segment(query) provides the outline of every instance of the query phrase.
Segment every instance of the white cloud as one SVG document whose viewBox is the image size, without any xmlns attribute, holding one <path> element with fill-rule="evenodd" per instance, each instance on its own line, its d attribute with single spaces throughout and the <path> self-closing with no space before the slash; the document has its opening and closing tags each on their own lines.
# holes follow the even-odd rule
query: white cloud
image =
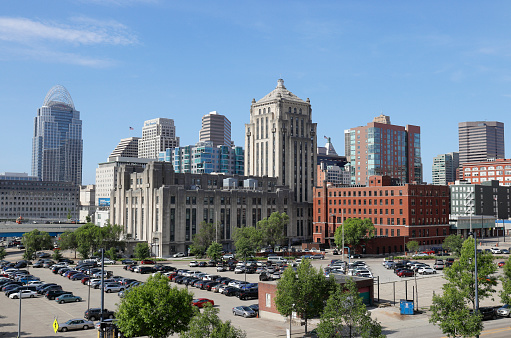
<svg viewBox="0 0 511 338">
<path fill-rule="evenodd" d="M 34 41 L 55 41 L 86 45 L 98 44 L 119 45 L 128 45 L 137 43 L 136 37 L 128 32 L 127 28 L 123 25 L 114 21 L 100 21 L 83 17 L 76 21 L 78 27 L 72 27 L 68 25 L 59 24 L 52 22 L 41 22 L 32 20 L 25 18 L 18 18 L 0 17 L 0 40 L 23 43 L 30 43 Z"/>
</svg>

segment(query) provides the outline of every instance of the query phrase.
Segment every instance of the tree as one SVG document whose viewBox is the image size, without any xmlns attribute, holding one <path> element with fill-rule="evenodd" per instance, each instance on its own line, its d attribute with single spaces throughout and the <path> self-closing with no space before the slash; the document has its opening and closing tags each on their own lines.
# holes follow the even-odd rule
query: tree
<svg viewBox="0 0 511 338">
<path fill-rule="evenodd" d="M 413 252 L 417 251 L 419 249 L 419 245 L 418 241 L 414 240 L 413 240 L 406 243 L 406 249 L 407 247 L 408 251 Z"/>
<path fill-rule="evenodd" d="M 449 250 L 455 253 L 459 257 L 461 253 L 461 249 L 464 241 L 461 237 L 461 235 L 456 235 L 452 234 L 445 238 L 442 247 Z"/>
<path fill-rule="evenodd" d="M 91 223 L 87 223 L 76 230 L 75 233 L 78 251 L 83 258 L 88 258 L 92 253 L 97 252 L 99 248 L 104 248 L 106 251 L 112 247 L 119 248 L 125 247 L 125 243 L 120 239 L 123 231 L 121 226 L 117 225 L 112 225 L 108 223 L 105 227 L 100 227 Z"/>
<path fill-rule="evenodd" d="M 289 220 L 289 216 L 285 213 L 281 214 L 277 212 L 273 212 L 268 218 L 261 220 L 257 224 L 257 228 L 261 233 L 261 240 L 264 245 L 269 245 L 274 249 L 276 245 L 282 243 L 286 237 L 284 235 L 284 227 L 288 224 Z"/>
<path fill-rule="evenodd" d="M 213 242 L 208 248 L 207 250 L 207 254 L 210 258 L 214 260 L 218 260 L 222 255 L 222 246 L 221 244 L 217 242 Z"/>
<path fill-rule="evenodd" d="M 376 321 L 371 319 L 371 315 L 360 296 L 356 284 L 349 277 L 344 285 L 335 285 L 335 289 L 331 294 L 321 315 L 320 322 L 317 328 L 318 333 L 320 337 L 333 337 L 340 334 L 344 337 L 353 337 L 358 336 L 370 338 L 377 337 L 383 337 L 381 325 Z"/>
<path fill-rule="evenodd" d="M 91 219 L 90 215 L 87 215 L 86 218 L 86 223 L 91 223 Z"/>
<path fill-rule="evenodd" d="M 368 239 L 373 237 L 375 232 L 375 228 L 371 220 L 367 218 L 363 220 L 355 218 L 348 218 L 344 223 L 344 241 L 345 245 L 349 245 L 351 247 L 353 252 L 355 252 L 355 248 L 363 238 Z M 334 236 L 335 243 L 338 247 L 342 247 L 342 226 L 339 226 L 336 230 Z"/>
<path fill-rule="evenodd" d="M 117 253 L 116 248 L 112 247 L 106 251 L 105 252 L 106 257 L 114 261 L 116 261 L 118 257 Z"/>
<path fill-rule="evenodd" d="M 185 289 L 179 289 L 176 287 L 170 287 L 168 278 L 159 274 L 149 277 L 145 284 L 130 288 L 130 290 L 121 301 L 116 312 L 116 316 L 120 330 L 127 337 L 148 336 L 157 338 L 162 337 L 166 337 L 172 334 L 186 331 L 190 321 L 196 311 L 191 304 L 193 295 Z"/>
<path fill-rule="evenodd" d="M 503 276 L 501 277 L 502 283 L 502 289 L 500 293 L 500 295 L 501 299 L 504 304 L 511 304 L 511 257 L 509 257 L 506 262 L 503 268 Z"/>
<path fill-rule="evenodd" d="M 56 249 L 58 250 L 54 250 L 52 257 L 53 259 L 54 260 L 58 262 L 62 257 L 62 255 L 60 251 L 60 250 Z"/>
<path fill-rule="evenodd" d="M 60 250 L 74 250 L 74 256 L 76 259 L 76 253 L 78 246 L 77 238 L 75 233 L 68 230 L 61 234 L 58 242 Z"/>
<path fill-rule="evenodd" d="M 219 309 L 213 307 L 209 304 L 205 304 L 202 314 L 199 312 L 190 320 L 188 331 L 180 334 L 181 338 L 242 338 L 246 337 L 246 333 L 243 331 L 232 326 L 231 322 L 229 321 L 224 322 L 218 317 Z"/>
<path fill-rule="evenodd" d="M 52 246 L 52 240 L 48 232 L 40 231 L 37 229 L 35 229 L 30 232 L 23 234 L 23 238 L 22 240 L 25 247 L 25 253 L 31 257 L 37 251 L 50 249 Z M 26 259 L 31 259 L 30 257 Z"/>
<path fill-rule="evenodd" d="M 452 266 L 444 270 L 444 278 L 448 281 L 442 286 L 443 294 L 433 296 L 432 315 L 429 321 L 440 326 L 444 333 L 454 337 L 461 335 L 468 336 L 478 335 L 482 328 L 481 318 L 480 314 L 471 312 L 467 304 L 474 310 L 475 308 L 475 263 L 474 256 L 475 242 L 473 238 L 468 238 L 463 243 L 459 260 L 454 262 Z M 496 291 L 492 288 L 496 285 L 496 281 L 487 277 L 496 272 L 497 268 L 493 261 L 492 255 L 488 253 L 478 253 L 477 260 L 478 299 L 479 301 L 492 295 Z M 461 317 L 459 313 L 463 314 Z"/>
<path fill-rule="evenodd" d="M 262 236 L 261 231 L 254 227 L 250 227 L 236 228 L 233 235 L 234 243 L 236 250 L 237 257 L 243 260 L 253 257 L 259 248 L 260 246 Z"/>
<path fill-rule="evenodd" d="M 190 252 L 194 255 L 199 256 L 203 256 L 206 252 L 209 247 L 218 237 L 216 232 L 217 230 L 215 225 L 211 223 L 202 222 L 200 225 L 199 230 L 192 238 L 192 244 L 190 247 Z"/>
<path fill-rule="evenodd" d="M 329 293 L 334 288 L 334 280 L 325 277 L 321 269 L 318 271 L 313 267 L 308 259 L 304 259 L 298 267 L 296 273 L 291 267 L 287 267 L 277 285 L 275 302 L 277 309 L 282 316 L 289 316 L 293 312 L 298 313 L 305 321 L 305 332 L 307 332 L 307 325 L 308 319 L 318 316 L 324 307 L 324 303 L 328 297 Z"/>
<path fill-rule="evenodd" d="M 0 247 L 0 260 L 3 260 L 7 255 L 6 251 L 4 247 Z"/>
<path fill-rule="evenodd" d="M 151 255 L 149 246 L 147 243 L 143 242 L 144 243 L 137 243 L 134 250 L 134 255 L 137 259 L 141 260 L 147 258 Z"/>
</svg>

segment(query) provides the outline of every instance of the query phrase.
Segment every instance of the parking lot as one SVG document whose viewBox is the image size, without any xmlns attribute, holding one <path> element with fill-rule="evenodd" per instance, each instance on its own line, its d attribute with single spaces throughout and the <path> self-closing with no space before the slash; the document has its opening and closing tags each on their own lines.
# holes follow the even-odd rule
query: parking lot
<svg viewBox="0 0 511 338">
<path fill-rule="evenodd" d="M 89 299 L 88 295 L 89 289 L 78 281 L 72 281 L 59 275 L 55 275 L 48 269 L 29 267 L 30 272 L 45 282 L 52 282 L 62 285 L 63 289 L 81 297 L 84 301 L 76 303 L 59 304 L 40 296 L 34 299 L 22 299 L 22 336 L 33 337 L 97 337 L 97 332 L 93 330 L 62 333 L 54 334 L 52 326 L 55 317 L 60 323 L 72 318 L 83 318 L 84 312 L 88 306 Z M 393 306 L 398 306 L 399 300 L 407 296 L 411 300 L 413 291 L 418 292 L 418 306 L 422 308 L 430 305 L 433 292 L 439 292 L 443 283 L 442 272 L 434 275 L 401 278 L 395 275 L 392 270 L 388 270 L 383 267 L 381 258 L 365 258 L 366 262 L 379 284 L 375 284 L 375 299 L 380 298 L 380 302 L 386 302 Z M 234 325 L 246 331 L 249 337 L 272 337 L 285 336 L 288 323 L 262 318 L 245 318 L 232 315 L 232 308 L 241 305 L 248 305 L 257 303 L 257 299 L 242 301 L 235 297 L 230 297 L 190 287 L 196 298 L 202 297 L 212 299 L 220 312 L 221 320 L 231 320 Z M 5 298 L 0 301 L 0 337 L 17 337 L 18 312 L 19 300 L 13 300 L 1 295 Z M 231 271 L 217 272 L 215 267 L 189 268 L 190 259 L 182 258 L 165 263 L 179 269 L 199 270 L 206 273 L 224 276 L 241 280 L 245 280 L 245 274 L 235 274 Z M 123 270 L 122 265 L 106 266 L 115 275 L 144 281 L 149 275 L 143 275 Z M 372 309 L 373 314 L 381 321 L 384 328 L 389 328 L 400 323 L 386 318 L 379 309 Z M 115 310 L 120 299 L 116 293 L 105 294 L 105 308 Z M 90 289 L 90 307 L 100 307 L 100 290 Z M 341 258 L 327 253 L 325 260 L 312 260 L 313 265 L 318 268 L 327 266 L 332 258 Z M 246 274 L 246 281 L 255 283 L 259 281 L 259 274 Z M 303 328 L 295 324 L 292 329 L 295 337 L 303 335 Z M 15 251 L 15 255 L 10 255 L 6 258 L 12 261 L 21 259 L 21 254 Z M 485 299 L 481 305 L 494 302 Z M 186 287 L 172 283 L 172 285 L 181 288 Z M 311 327 L 315 327 L 313 321 Z M 397 304 L 393 303 L 395 298 Z"/>
</svg>

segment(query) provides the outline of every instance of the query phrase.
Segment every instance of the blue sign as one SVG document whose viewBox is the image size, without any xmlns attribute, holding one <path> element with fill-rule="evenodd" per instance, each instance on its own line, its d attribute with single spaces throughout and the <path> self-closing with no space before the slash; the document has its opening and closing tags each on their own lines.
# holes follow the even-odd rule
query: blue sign
<svg viewBox="0 0 511 338">
<path fill-rule="evenodd" d="M 110 198 L 99 198 L 98 201 L 98 203 L 100 207 L 105 206 L 110 206 Z"/>
</svg>

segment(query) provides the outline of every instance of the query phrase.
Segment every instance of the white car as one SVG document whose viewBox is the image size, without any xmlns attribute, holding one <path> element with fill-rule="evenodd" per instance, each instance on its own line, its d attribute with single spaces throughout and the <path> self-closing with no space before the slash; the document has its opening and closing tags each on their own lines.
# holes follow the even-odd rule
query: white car
<svg viewBox="0 0 511 338">
<path fill-rule="evenodd" d="M 106 283 L 104 286 L 104 291 L 107 293 L 115 292 L 119 292 L 124 290 L 124 287 L 122 286 L 118 283 Z"/>
<path fill-rule="evenodd" d="M 223 254 L 223 259 L 225 260 L 234 259 L 234 254 L 225 254 L 224 256 Z"/>
<path fill-rule="evenodd" d="M 106 258 L 105 257 L 104 262 L 105 265 L 110 264 L 115 264 L 115 261 L 114 261 L 110 259 Z M 101 265 L 101 259 L 98 260 L 98 265 L 102 266 Z"/>
<path fill-rule="evenodd" d="M 29 281 L 27 285 L 30 286 L 36 286 L 44 284 L 45 283 L 41 281 L 37 281 L 35 280 L 33 281 Z"/>
<path fill-rule="evenodd" d="M 491 248 L 491 252 L 494 254 L 500 254 L 502 253 L 500 249 L 498 248 Z"/>
<path fill-rule="evenodd" d="M 189 264 L 190 267 L 198 267 L 198 262 L 196 261 L 191 261 Z"/>
<path fill-rule="evenodd" d="M 428 267 L 420 267 L 417 272 L 420 274 L 426 275 L 427 274 L 436 274 L 436 270 L 432 268 Z"/>
<path fill-rule="evenodd" d="M 36 291 L 26 290 L 21 290 L 21 298 L 34 298 L 37 296 L 37 292 Z M 18 293 L 12 293 L 10 296 L 9 294 L 9 298 L 14 299 L 19 299 L 20 295 L 20 292 L 16 292 Z"/>
<path fill-rule="evenodd" d="M 174 258 L 185 257 L 185 254 L 183 252 L 179 252 L 173 255 Z"/>
<path fill-rule="evenodd" d="M 429 255 L 425 253 L 422 252 L 420 253 L 415 254 L 411 257 L 428 257 Z"/>
<path fill-rule="evenodd" d="M 245 267 L 243 266 L 237 266 L 234 271 L 235 274 L 240 274 L 245 272 Z"/>
<path fill-rule="evenodd" d="M 217 272 L 222 272 L 227 271 L 227 267 L 223 266 L 218 266 L 217 268 Z"/>
</svg>

